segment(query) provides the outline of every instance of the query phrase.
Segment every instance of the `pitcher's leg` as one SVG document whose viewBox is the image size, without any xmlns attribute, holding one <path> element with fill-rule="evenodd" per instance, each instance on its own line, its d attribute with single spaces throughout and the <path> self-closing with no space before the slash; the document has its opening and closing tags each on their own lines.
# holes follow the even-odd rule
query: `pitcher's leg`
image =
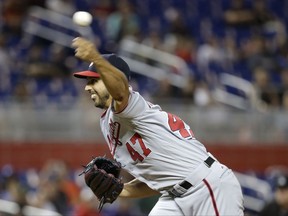
<svg viewBox="0 0 288 216">
<path fill-rule="evenodd" d="M 192 209 L 188 209 L 183 207 L 182 209 L 187 215 L 193 210 L 193 215 L 218 216 L 244 216 L 243 197 L 241 187 L 237 179 L 232 171 L 226 167 L 221 165 L 213 169 L 219 172 L 213 172 L 205 178 L 195 191 L 188 196 L 190 200 L 193 200 Z M 185 200 L 188 201 L 188 200 L 185 196 Z"/>
<path fill-rule="evenodd" d="M 232 171 L 233 170 L 227 169 L 223 174 L 218 181 L 214 178 L 209 176 L 205 181 L 207 189 L 208 190 L 213 194 L 215 201 L 214 205 L 216 206 L 219 212 L 219 215 L 223 215 L 244 216 L 243 197 L 241 187 L 236 177 Z"/>
<path fill-rule="evenodd" d="M 244 203 L 242 191 L 240 184 L 238 180 L 232 171 L 233 170 L 228 170 L 226 174 L 225 172 L 222 179 L 221 177 L 221 189 L 224 193 L 223 197 L 224 207 L 227 211 L 226 212 L 227 215 L 233 213 L 237 213 L 234 215 L 244 215 L 244 207 L 243 203 Z"/>
</svg>

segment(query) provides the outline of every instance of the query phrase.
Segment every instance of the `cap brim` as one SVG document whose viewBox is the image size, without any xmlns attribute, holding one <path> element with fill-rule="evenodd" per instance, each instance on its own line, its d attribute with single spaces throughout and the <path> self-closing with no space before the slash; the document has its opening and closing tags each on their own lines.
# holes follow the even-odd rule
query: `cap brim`
<svg viewBox="0 0 288 216">
<path fill-rule="evenodd" d="M 78 78 L 82 78 L 82 79 L 90 77 L 93 78 L 99 78 L 100 76 L 101 75 L 92 71 L 80 71 L 82 72 L 77 72 L 73 74 L 74 76 L 74 77 Z"/>
</svg>

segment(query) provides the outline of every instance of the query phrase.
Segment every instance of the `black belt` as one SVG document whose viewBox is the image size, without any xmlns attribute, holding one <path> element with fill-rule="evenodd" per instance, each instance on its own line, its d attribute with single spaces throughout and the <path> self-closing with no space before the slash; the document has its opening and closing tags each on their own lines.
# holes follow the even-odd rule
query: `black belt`
<svg viewBox="0 0 288 216">
<path fill-rule="evenodd" d="M 191 183 L 185 180 L 183 181 L 178 185 L 187 190 L 193 186 Z M 215 161 L 215 159 L 213 159 L 213 158 L 209 156 L 203 163 L 209 168 L 210 168 Z M 173 188 L 168 191 L 170 195 L 174 196 L 172 197 L 179 196 L 180 196 L 180 194 Z"/>
</svg>

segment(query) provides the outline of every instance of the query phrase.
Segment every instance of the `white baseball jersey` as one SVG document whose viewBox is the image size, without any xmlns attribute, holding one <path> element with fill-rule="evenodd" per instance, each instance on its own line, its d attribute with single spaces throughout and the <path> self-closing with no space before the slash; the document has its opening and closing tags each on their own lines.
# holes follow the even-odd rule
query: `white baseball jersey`
<svg viewBox="0 0 288 216">
<path fill-rule="evenodd" d="M 238 215 L 243 216 L 243 198 L 240 185 L 232 171 L 225 166 L 218 162 L 214 162 L 209 168 L 204 162 L 211 154 L 207 153 L 206 149 L 203 144 L 196 140 L 190 127 L 181 119 L 177 116 L 161 110 L 160 106 L 149 103 L 137 92 L 130 90 L 130 95 L 127 107 L 122 112 L 116 113 L 110 108 L 101 116 L 101 128 L 113 156 L 116 160 L 122 164 L 122 167 L 139 180 L 147 184 L 149 187 L 162 193 L 162 195 L 148 216 L 157 215 L 212 215 L 216 216 L 225 215 Z M 193 183 L 189 190 L 178 186 L 184 179 Z M 183 193 L 178 197 L 174 197 L 168 193 L 172 187 Z"/>
<path fill-rule="evenodd" d="M 118 113 L 113 112 L 111 107 L 101 116 L 101 128 L 112 154 L 117 161 L 121 163 L 124 169 L 141 181 L 144 182 L 153 189 L 160 191 L 166 187 L 174 185 L 185 178 L 189 172 L 200 163 L 204 161 L 208 156 L 206 149 L 200 142 L 196 140 L 190 127 L 181 119 L 175 115 L 161 110 L 160 106 L 149 103 L 137 92 L 130 89 L 130 95 L 128 105 L 122 112 Z"/>
</svg>

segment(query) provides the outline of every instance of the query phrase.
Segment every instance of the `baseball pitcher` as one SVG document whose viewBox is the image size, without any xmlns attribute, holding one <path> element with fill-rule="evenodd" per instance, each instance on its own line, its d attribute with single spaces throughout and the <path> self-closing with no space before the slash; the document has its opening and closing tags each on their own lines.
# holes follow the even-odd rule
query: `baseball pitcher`
<svg viewBox="0 0 288 216">
<path fill-rule="evenodd" d="M 113 157 L 113 162 L 106 158 L 95 158 L 86 166 L 83 172 L 86 183 L 98 198 L 100 202 L 100 210 L 106 202 L 111 203 L 119 197 L 128 198 L 141 198 L 154 195 L 161 194 L 160 198 L 151 211 L 149 215 L 181 215 L 222 216 L 243 215 L 243 198 L 240 185 L 231 169 L 220 163 L 213 155 L 208 152 L 203 144 L 196 139 L 190 127 L 179 117 L 171 113 L 162 110 L 160 106 L 147 101 L 129 86 L 130 70 L 126 62 L 116 54 L 109 54 L 101 55 L 91 41 L 78 37 L 73 40 L 72 45 L 75 49 L 75 56 L 83 60 L 91 63 L 88 70 L 74 73 L 74 77 L 87 79 L 87 83 L 85 87 L 96 107 L 104 110 L 100 120 L 101 129 Z M 123 168 L 136 178 L 124 184 L 119 177 L 119 172 Z"/>
</svg>

